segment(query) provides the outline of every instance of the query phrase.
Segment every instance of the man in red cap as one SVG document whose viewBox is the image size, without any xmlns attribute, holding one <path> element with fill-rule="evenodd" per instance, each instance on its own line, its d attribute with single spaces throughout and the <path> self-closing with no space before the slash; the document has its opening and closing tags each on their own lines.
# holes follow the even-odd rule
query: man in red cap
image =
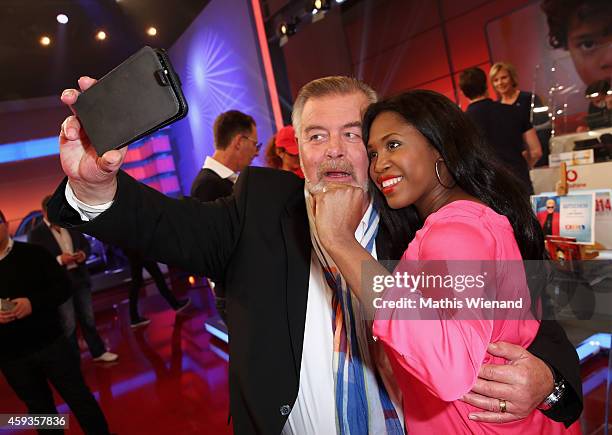
<svg viewBox="0 0 612 435">
<path fill-rule="evenodd" d="M 305 178 L 300 165 L 298 144 L 296 140 L 295 133 L 293 126 L 289 125 L 280 129 L 277 134 L 275 139 L 276 153 L 282 161 L 282 165 L 280 169 L 293 172 L 301 178 Z"/>
</svg>

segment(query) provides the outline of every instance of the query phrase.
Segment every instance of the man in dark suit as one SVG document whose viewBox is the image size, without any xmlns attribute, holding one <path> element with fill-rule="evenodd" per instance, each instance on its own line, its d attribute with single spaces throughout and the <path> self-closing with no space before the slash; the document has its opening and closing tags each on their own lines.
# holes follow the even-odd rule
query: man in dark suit
<svg viewBox="0 0 612 435">
<path fill-rule="evenodd" d="M 240 172 L 250 164 L 261 148 L 261 143 L 258 142 L 256 124 L 252 117 L 237 110 L 230 110 L 219 115 L 215 120 L 213 130 L 215 151 L 212 157 L 206 157 L 204 165 L 192 183 L 191 196 L 203 202 L 215 200 L 232 194 L 234 185 Z M 209 281 L 213 290 L 217 310 L 222 319 L 226 320 L 226 304 L 224 283 Z"/>
<path fill-rule="evenodd" d="M 191 196 L 202 201 L 212 201 L 218 198 L 231 195 L 234 184 L 238 177 L 238 173 L 248 166 L 258 154 L 261 144 L 258 140 L 255 121 L 252 117 L 236 110 L 232 110 L 221 114 L 215 119 L 213 130 L 215 151 L 213 155 L 206 158 L 204 165 L 194 180 L 191 189 Z"/>
<path fill-rule="evenodd" d="M 361 135 L 361 113 L 377 96 L 367 85 L 347 77 L 328 77 L 304 85 L 295 102 L 293 116 L 306 183 L 289 172 L 247 167 L 240 177 L 232 196 L 208 203 L 167 198 L 118 171 L 126 150 L 108 152 L 98 159 L 86 152 L 74 153 L 82 145 L 78 120 L 71 116 L 64 122 L 60 139 L 61 157 L 68 176 L 57 190 L 49 206 L 52 219 L 114 243 L 147 252 L 155 259 L 206 275 L 226 284 L 228 301 L 230 407 L 236 434 L 267 433 L 341 433 L 336 422 L 346 417 L 346 408 L 338 410 L 334 382 L 331 304 L 322 268 L 312 247 L 305 195 L 332 182 L 366 187 L 368 161 Z M 548 416 L 566 424 L 576 420 L 582 408 L 580 380 L 576 353 L 557 323 L 544 323 L 528 351 L 503 342 L 489 352 L 512 360 L 512 364 L 486 367 L 469 401 L 486 410 L 479 420 L 496 422 L 511 421 L 530 413 L 552 393 L 556 382 L 565 382 L 567 394 L 546 412 Z M 399 433 L 398 425 L 384 427 L 388 419 L 401 422 L 401 413 L 384 365 L 373 358 L 364 362 L 368 386 L 381 392 L 380 403 L 346 403 L 351 412 L 366 416 L 372 424 L 384 424 L 378 433 Z M 383 221 L 378 228 L 375 251 L 379 258 L 398 258 L 406 243 L 398 250 Z M 73 104 L 79 96 L 77 90 L 67 90 L 62 97 L 65 104 Z M 85 90 L 95 82 L 83 77 L 79 84 Z M 86 173 L 69 169 L 80 166 L 93 168 Z M 506 401 L 507 409 L 499 409 L 500 396 Z M 382 385 L 381 376 L 389 381 Z"/>
<path fill-rule="evenodd" d="M 79 354 L 76 330 L 76 319 L 78 318 L 82 333 L 94 361 L 101 362 L 113 362 L 119 358 L 116 354 L 108 352 L 96 328 L 92 302 L 91 278 L 86 265 L 86 260 L 90 253 L 90 245 L 82 233 L 72 230 L 67 230 L 49 222 L 47 214 L 47 205 L 52 196 L 47 196 L 42 200 L 43 221 L 28 234 L 28 241 L 41 246 L 54 256 L 59 264 L 66 270 L 72 287 L 73 296 L 60 306 L 59 310 L 63 328 L 66 336 L 73 344 L 75 352 Z"/>
</svg>

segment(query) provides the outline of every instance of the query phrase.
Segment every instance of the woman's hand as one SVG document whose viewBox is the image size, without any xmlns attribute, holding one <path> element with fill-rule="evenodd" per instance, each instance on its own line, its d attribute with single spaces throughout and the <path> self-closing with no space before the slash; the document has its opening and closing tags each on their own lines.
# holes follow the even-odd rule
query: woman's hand
<svg viewBox="0 0 612 435">
<path fill-rule="evenodd" d="M 355 231 L 360 222 L 367 207 L 367 194 L 360 188 L 343 184 L 330 184 L 324 188 L 322 192 L 315 194 L 313 208 L 316 227 L 319 239 L 323 246 L 330 254 L 333 250 L 355 241 Z"/>
</svg>

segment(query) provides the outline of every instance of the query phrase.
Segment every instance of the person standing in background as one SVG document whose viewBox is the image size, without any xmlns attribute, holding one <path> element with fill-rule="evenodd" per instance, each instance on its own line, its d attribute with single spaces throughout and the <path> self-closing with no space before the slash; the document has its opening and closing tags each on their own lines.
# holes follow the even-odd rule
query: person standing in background
<svg viewBox="0 0 612 435">
<path fill-rule="evenodd" d="M 533 125 L 535 129 L 542 148 L 542 158 L 535 163 L 534 166 L 548 165 L 549 143 L 551 131 L 549 123 L 548 111 L 534 113 L 533 109 L 544 105 L 540 97 L 528 91 L 521 91 L 518 87 L 518 75 L 515 68 L 512 64 L 505 62 L 496 62 L 491 68 L 489 72 L 489 78 L 498 98 L 498 102 L 516 107 L 527 122 Z"/>
<path fill-rule="evenodd" d="M 275 169 L 281 169 L 283 162 L 277 152 L 276 143 L 276 134 L 274 134 L 267 143 L 265 148 L 265 152 L 264 154 L 265 158 L 266 166 Z"/>
<path fill-rule="evenodd" d="M 190 298 L 178 300 L 169 288 L 159 267 L 157 262 L 145 258 L 137 252 L 132 250 L 124 249 L 124 252 L 129 262 L 131 274 L 131 284 L 129 294 L 130 324 L 132 328 L 148 325 L 152 321 L 145 317 L 140 317 L 138 307 L 139 293 L 144 283 L 143 276 L 143 268 L 147 270 L 153 279 L 160 294 L 177 314 L 186 309 L 192 303 Z"/>
<path fill-rule="evenodd" d="M 221 114 L 215 119 L 213 130 L 215 151 L 212 156 L 207 156 L 204 165 L 192 183 L 191 196 L 203 202 L 212 201 L 218 198 L 230 195 L 239 172 L 251 164 L 252 160 L 257 156 L 262 145 L 258 140 L 256 125 L 255 121 L 252 117 L 237 110 L 232 110 Z"/>
<path fill-rule="evenodd" d="M 47 204 L 52 196 L 48 196 L 43 199 L 42 204 L 43 221 L 28 234 L 28 242 L 42 246 L 55 257 L 57 261 L 67 272 L 73 291 L 73 296 L 59 307 L 60 316 L 65 335 L 73 345 L 75 352 L 80 356 L 76 330 L 76 319 L 78 318 L 82 333 L 94 361 L 101 362 L 113 362 L 118 359 L 118 355 L 107 351 L 105 345 L 96 328 L 92 302 L 92 293 L 91 278 L 85 263 L 90 251 L 90 244 L 81 233 L 51 224 L 47 215 Z"/>
<path fill-rule="evenodd" d="M 65 273 L 50 254 L 43 247 L 14 241 L 9 235 L 6 219 L 0 210 L 0 298 L 7 300 L 10 307 L 0 309 L 0 341 L 2 348 L 0 355 L 0 371 L 5 377 L 10 387 L 26 406 L 30 415 L 57 414 L 57 410 L 49 383 L 53 385 L 73 412 L 85 434 L 105 435 L 109 433 L 108 426 L 103 413 L 83 378 L 79 361 L 63 333 L 57 307 L 70 299 L 70 283 Z M 38 433 L 49 432 L 41 429 Z"/>
<path fill-rule="evenodd" d="M 469 68 L 460 74 L 459 84 L 463 93 L 471 101 L 465 113 L 475 122 L 500 161 L 523 183 L 526 194 L 533 194 L 533 189 L 529 175 L 529 169 L 538 161 L 542 154 L 541 147 L 534 128 L 522 114 L 515 107 L 492 101 L 488 96 L 486 74 L 480 68 Z M 527 149 L 524 148 L 524 143 L 528 143 Z"/>
<path fill-rule="evenodd" d="M 301 178 L 305 177 L 300 165 L 299 152 L 299 147 L 296 138 L 293 126 L 289 125 L 279 130 L 276 136 L 276 149 L 278 154 L 282 161 L 282 165 L 280 169 L 292 172 Z"/>
</svg>

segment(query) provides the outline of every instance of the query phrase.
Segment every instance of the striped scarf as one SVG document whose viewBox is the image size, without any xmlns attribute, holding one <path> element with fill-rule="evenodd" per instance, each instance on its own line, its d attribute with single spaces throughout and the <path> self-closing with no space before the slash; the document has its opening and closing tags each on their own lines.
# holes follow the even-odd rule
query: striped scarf
<svg viewBox="0 0 612 435">
<path fill-rule="evenodd" d="M 306 200 L 312 243 L 318 259 L 322 266 L 327 284 L 332 294 L 332 326 L 334 337 L 333 344 L 334 348 L 333 364 L 335 388 L 336 420 L 338 434 L 345 435 L 394 435 L 404 434 L 401 421 L 382 380 L 376 368 L 371 348 L 372 342 L 368 339 L 371 335 L 362 309 L 358 300 L 353 294 L 331 258 L 324 250 L 318 239 L 308 191 Z M 378 229 L 379 219 L 378 213 L 371 204 L 366 213 L 367 228 L 359 243 L 375 256 L 375 240 Z"/>
</svg>

